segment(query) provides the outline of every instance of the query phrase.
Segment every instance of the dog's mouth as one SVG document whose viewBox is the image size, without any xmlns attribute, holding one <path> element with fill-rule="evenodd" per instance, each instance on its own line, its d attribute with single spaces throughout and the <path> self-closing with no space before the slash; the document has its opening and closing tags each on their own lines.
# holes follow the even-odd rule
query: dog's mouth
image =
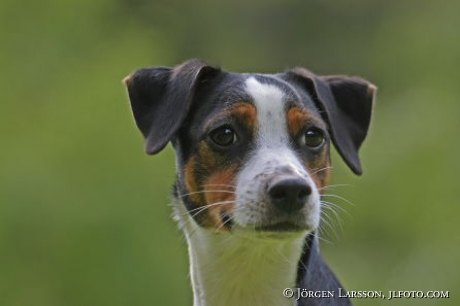
<svg viewBox="0 0 460 306">
<path fill-rule="evenodd" d="M 246 233 L 271 234 L 271 233 L 283 236 L 287 234 L 301 234 L 306 232 L 313 231 L 316 227 L 312 220 L 303 214 L 267 216 L 260 219 L 266 219 L 264 220 L 250 220 L 256 222 L 246 222 L 249 221 L 236 214 L 231 209 L 222 209 L 218 215 L 219 219 L 218 223 L 218 230 L 233 232 L 242 230 Z"/>
<path fill-rule="evenodd" d="M 255 230 L 259 232 L 270 232 L 281 233 L 302 232 L 308 230 L 308 229 L 304 224 L 303 226 L 292 222 L 284 221 L 286 222 L 281 222 L 273 224 L 259 226 L 255 227 Z"/>
<path fill-rule="evenodd" d="M 256 232 L 279 233 L 294 233 L 307 231 L 308 227 L 304 225 L 300 225 L 294 222 L 284 221 L 285 222 L 280 222 L 272 224 L 265 225 L 261 225 L 254 227 Z M 232 217 L 226 212 L 222 212 L 221 217 L 222 227 L 229 231 L 233 229 L 235 223 Z"/>
</svg>

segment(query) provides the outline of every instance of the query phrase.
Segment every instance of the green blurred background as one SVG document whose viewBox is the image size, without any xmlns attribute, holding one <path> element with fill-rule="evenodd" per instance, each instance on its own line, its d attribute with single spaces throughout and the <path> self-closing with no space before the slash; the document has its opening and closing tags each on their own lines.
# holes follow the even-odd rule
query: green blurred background
<svg viewBox="0 0 460 306">
<path fill-rule="evenodd" d="M 142 139 L 132 120 L 122 78 L 137 68 L 158 65 L 175 65 L 194 56 L 233 71 L 278 72 L 290 67 L 305 66 L 319 74 L 351 74 L 367 78 L 380 87 L 371 132 L 361 152 L 365 172 L 363 177 L 355 178 L 335 154 L 333 184 L 346 184 L 350 186 L 333 188 L 333 192 L 349 200 L 331 199 L 348 212 L 339 214 L 344 222 L 334 221 L 333 229 L 323 227 L 323 253 L 348 290 L 450 290 L 450 299 L 355 300 L 355 305 L 460 305 L 460 240 L 457 196 L 460 148 L 459 137 L 460 1 L 385 0 L 315 1 L 238 0 L 234 1 L 122 0 L 45 0 L 41 1 L 1 0 L 0 5 L 0 227 L 0 306 L 144 305 L 192 305 L 185 240 L 170 217 L 169 190 L 174 174 L 173 152 L 169 148 L 153 158 L 144 155 Z"/>
</svg>

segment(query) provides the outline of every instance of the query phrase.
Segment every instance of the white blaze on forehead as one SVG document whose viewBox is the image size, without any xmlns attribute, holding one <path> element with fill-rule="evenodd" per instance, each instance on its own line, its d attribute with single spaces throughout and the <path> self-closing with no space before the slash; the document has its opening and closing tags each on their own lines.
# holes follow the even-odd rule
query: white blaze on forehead
<svg viewBox="0 0 460 306">
<path fill-rule="evenodd" d="M 287 94 L 280 88 L 274 85 L 260 83 L 254 76 L 246 80 L 246 91 L 252 97 L 257 113 L 257 120 L 256 145 L 254 150 L 239 173 L 236 180 L 236 207 L 234 211 L 234 222 L 244 227 L 265 224 L 270 224 L 287 221 L 282 216 L 274 213 L 267 191 L 268 184 L 274 180 L 279 180 L 285 177 L 291 177 L 303 178 L 310 186 L 315 187 L 314 183 L 303 163 L 290 144 L 290 136 L 288 132 L 286 113 Z M 302 211 L 304 222 L 311 228 L 315 228 L 319 222 L 319 192 L 313 187 L 313 191 Z"/>
<path fill-rule="evenodd" d="M 259 83 L 253 76 L 246 81 L 246 91 L 252 96 L 257 112 L 259 144 L 270 147 L 275 145 L 286 144 L 288 140 L 285 109 L 285 93 L 280 88 L 273 85 Z"/>
</svg>

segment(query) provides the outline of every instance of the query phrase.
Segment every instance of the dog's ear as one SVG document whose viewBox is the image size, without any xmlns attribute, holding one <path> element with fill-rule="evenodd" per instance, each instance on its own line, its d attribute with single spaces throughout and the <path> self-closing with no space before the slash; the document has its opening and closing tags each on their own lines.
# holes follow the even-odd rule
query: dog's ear
<svg viewBox="0 0 460 306">
<path fill-rule="evenodd" d="M 287 73 L 292 75 L 305 86 L 313 98 L 315 103 L 320 110 L 324 119 L 328 123 L 333 142 L 339 153 L 354 173 L 358 175 L 362 174 L 362 169 L 358 153 L 359 149 L 367 134 L 370 123 L 376 90 L 376 86 L 363 79 L 359 78 L 342 76 L 318 76 L 303 68 L 295 68 Z"/>
<path fill-rule="evenodd" d="M 127 87 L 132 110 L 136 123 L 145 138 L 145 149 L 148 154 L 155 154 L 162 150 L 173 137 L 180 127 L 186 117 L 193 99 L 194 94 L 200 82 L 216 75 L 220 70 L 212 67 L 204 62 L 197 60 L 190 60 L 175 68 L 165 67 L 160 67 L 146 68 L 138 70 L 126 77 L 124 81 Z"/>
</svg>

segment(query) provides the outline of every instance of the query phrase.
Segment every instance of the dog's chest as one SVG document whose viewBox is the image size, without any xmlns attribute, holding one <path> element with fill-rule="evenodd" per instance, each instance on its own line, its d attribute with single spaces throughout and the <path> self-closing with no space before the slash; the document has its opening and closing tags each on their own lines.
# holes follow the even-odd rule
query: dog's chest
<svg viewBox="0 0 460 306">
<path fill-rule="evenodd" d="M 271 305 L 282 306 L 295 305 L 292 300 L 283 297 L 283 289 L 295 287 L 295 277 L 304 237 L 302 236 L 292 240 L 283 242 L 266 240 L 262 243 L 247 239 L 225 235 L 217 236 L 205 229 L 195 228 L 193 233 L 186 232 L 191 263 L 191 274 L 195 296 L 194 306 L 266 306 Z"/>
</svg>

